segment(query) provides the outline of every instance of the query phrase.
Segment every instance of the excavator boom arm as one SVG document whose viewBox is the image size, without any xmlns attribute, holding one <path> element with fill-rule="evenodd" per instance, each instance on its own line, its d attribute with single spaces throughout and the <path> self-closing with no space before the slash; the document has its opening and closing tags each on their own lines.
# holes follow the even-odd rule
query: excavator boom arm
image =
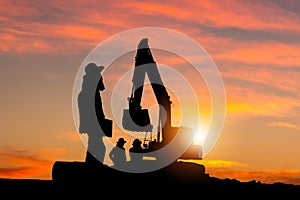
<svg viewBox="0 0 300 200">
<path fill-rule="evenodd" d="M 135 62 L 135 68 L 133 78 L 132 80 L 133 84 L 133 94 L 131 99 L 133 103 L 132 109 L 140 109 L 142 108 L 141 104 L 141 100 L 143 91 L 145 78 L 147 74 L 157 101 L 159 105 L 161 105 L 165 110 L 165 115 L 161 115 L 162 121 L 165 122 L 165 126 L 171 126 L 171 112 L 170 108 L 171 104 L 170 97 L 164 85 L 157 67 L 157 65 L 153 58 L 151 51 L 148 44 L 148 40 L 149 39 L 145 38 L 140 41 L 136 55 Z"/>
</svg>

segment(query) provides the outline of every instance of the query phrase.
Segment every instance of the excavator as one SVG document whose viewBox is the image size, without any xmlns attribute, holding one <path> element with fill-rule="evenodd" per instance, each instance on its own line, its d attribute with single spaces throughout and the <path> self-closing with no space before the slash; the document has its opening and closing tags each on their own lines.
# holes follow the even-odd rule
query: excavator
<svg viewBox="0 0 300 200">
<path fill-rule="evenodd" d="M 128 96 L 129 108 L 123 110 L 122 125 L 125 130 L 136 132 L 145 132 L 144 145 L 143 145 L 149 152 L 157 150 L 162 148 L 171 142 L 177 134 L 181 134 L 179 137 L 184 140 L 193 140 L 194 134 L 193 130 L 191 128 L 183 127 L 172 127 L 171 106 L 172 102 L 165 86 L 164 85 L 148 43 L 148 38 L 144 38 L 139 42 L 135 59 L 135 66 L 132 81 L 132 92 L 130 98 Z M 141 102 L 146 75 L 147 75 L 159 106 L 158 123 L 156 136 L 155 140 L 150 136 L 150 142 L 147 138 L 149 131 L 152 135 L 153 130 L 153 126 L 150 121 L 149 113 L 148 109 L 142 108 Z M 192 143 L 180 157 L 182 159 L 201 159 L 202 157 L 201 145 L 199 145 Z M 178 142 L 180 146 L 180 142 L 184 145 L 183 141 Z"/>
<path fill-rule="evenodd" d="M 132 81 L 133 85 L 131 95 L 128 99 L 129 106 L 123 110 L 122 123 L 123 128 L 128 131 L 145 133 L 145 137 L 143 146 L 145 151 L 143 153 L 149 154 L 156 158 L 163 159 L 170 154 L 179 150 L 183 150 L 171 165 L 155 172 L 144 174 L 150 178 L 154 175 L 163 177 L 168 176 L 181 176 L 184 180 L 190 173 L 190 179 L 197 178 L 202 178 L 205 173 L 205 167 L 201 165 L 178 164 L 177 159 L 202 159 L 201 145 L 191 142 L 194 137 L 194 132 L 191 128 L 185 127 L 172 127 L 171 106 L 172 102 L 165 86 L 164 85 L 148 44 L 148 38 L 144 38 L 139 42 L 135 60 L 135 66 Z M 136 173 L 128 173 L 116 170 L 100 162 L 92 165 L 86 162 L 76 161 L 55 161 L 52 170 L 52 176 L 53 180 L 59 183 L 66 183 L 71 184 L 84 180 L 84 181 L 97 180 L 121 179 L 125 178 L 128 179 L 137 178 L 139 181 L 145 177 Z M 153 127 L 149 115 L 149 111 L 141 106 L 141 101 L 144 88 L 144 82 L 147 74 L 159 106 L 159 111 L 157 131 L 155 139 L 147 137 L 148 132 L 153 133 Z M 157 156 L 156 152 L 169 146 L 170 142 L 176 149 L 168 148 L 168 153 L 163 153 L 163 156 Z M 112 137 L 112 133 L 108 133 L 108 137 Z"/>
</svg>

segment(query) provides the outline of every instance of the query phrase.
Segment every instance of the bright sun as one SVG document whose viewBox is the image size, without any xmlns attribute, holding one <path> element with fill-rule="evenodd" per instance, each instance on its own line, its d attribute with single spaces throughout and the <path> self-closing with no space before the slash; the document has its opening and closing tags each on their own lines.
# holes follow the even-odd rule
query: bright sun
<svg viewBox="0 0 300 200">
<path fill-rule="evenodd" d="M 195 138 L 194 143 L 199 145 L 203 145 L 204 141 L 205 141 L 206 135 L 204 130 L 201 130 L 201 128 L 199 128 L 195 131 L 197 132 Z"/>
</svg>

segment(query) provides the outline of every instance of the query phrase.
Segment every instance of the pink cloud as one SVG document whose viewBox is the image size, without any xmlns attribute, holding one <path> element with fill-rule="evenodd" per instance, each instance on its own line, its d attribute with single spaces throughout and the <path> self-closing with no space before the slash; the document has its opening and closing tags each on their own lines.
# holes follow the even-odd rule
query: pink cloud
<svg viewBox="0 0 300 200">
<path fill-rule="evenodd" d="M 232 61 L 253 64 L 259 64 L 280 65 L 300 65 L 300 60 L 298 56 L 300 52 L 300 49 L 298 45 L 289 45 L 276 42 L 260 43 L 262 42 L 237 42 L 231 41 L 231 49 L 221 48 L 219 53 L 214 53 L 213 56 L 215 59 L 226 60 L 230 60 Z"/>
<path fill-rule="evenodd" d="M 0 46 L 1 50 L 5 52 L 63 52 L 68 49 L 68 52 L 72 52 L 85 46 L 95 45 L 113 34 L 125 29 L 143 26 L 153 26 L 153 21 L 157 21 L 156 26 L 164 26 L 176 29 L 190 34 L 194 37 L 201 37 L 203 42 L 201 31 L 201 26 L 216 27 L 237 27 L 242 29 L 255 30 L 276 30 L 281 31 L 286 30 L 299 32 L 299 17 L 293 14 L 287 12 L 275 4 L 270 3 L 254 2 L 249 3 L 244 1 L 220 2 L 216 3 L 209 1 L 193 2 L 195 1 L 187 1 L 183 3 L 155 2 L 130 2 L 118 1 L 102 3 L 104 2 L 76 1 L 71 4 L 65 2 L 57 1 L 38 3 L 30 1 L 26 1 L 16 4 L 12 1 L 3 1 L 0 10 L 1 15 L 0 19 L 3 24 L 0 36 L 4 39 Z M 217 39 L 215 35 L 205 34 L 205 41 L 213 41 Z"/>
<path fill-rule="evenodd" d="M 260 29 L 295 30 L 300 31 L 298 24 L 299 20 L 295 14 L 288 13 L 284 10 L 275 4 L 258 2 L 248 2 L 236 0 L 231 1 L 218 1 L 218 3 L 207 1 L 197 1 L 173 2 L 172 3 L 166 2 L 123 2 L 118 4 L 119 7 L 125 8 L 133 15 L 145 15 L 152 16 L 157 15 L 162 17 L 166 20 L 184 22 L 188 24 L 192 22 L 199 25 L 205 25 L 217 27 L 241 27 L 245 29 L 250 29 L 255 30 Z"/>
</svg>

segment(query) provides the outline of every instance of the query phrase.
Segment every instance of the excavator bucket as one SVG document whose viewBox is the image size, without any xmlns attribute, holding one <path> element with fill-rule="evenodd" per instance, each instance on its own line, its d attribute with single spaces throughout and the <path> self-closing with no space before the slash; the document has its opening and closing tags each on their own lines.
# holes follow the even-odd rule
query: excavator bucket
<svg viewBox="0 0 300 200">
<path fill-rule="evenodd" d="M 125 109 L 123 110 L 122 125 L 124 129 L 129 131 L 146 132 L 152 132 L 153 125 L 150 124 L 150 120 L 149 113 L 147 109 L 143 109 L 135 110 Z"/>
</svg>

